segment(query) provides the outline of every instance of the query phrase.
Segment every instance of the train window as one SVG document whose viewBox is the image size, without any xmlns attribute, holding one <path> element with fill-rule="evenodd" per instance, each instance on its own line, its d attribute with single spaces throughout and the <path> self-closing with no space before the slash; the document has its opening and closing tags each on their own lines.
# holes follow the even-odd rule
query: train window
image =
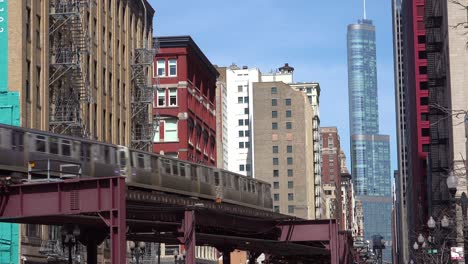
<svg viewBox="0 0 468 264">
<path fill-rule="evenodd" d="M 174 175 L 178 175 L 179 174 L 178 171 L 178 162 L 173 160 L 172 163 L 173 173 Z"/>
<path fill-rule="evenodd" d="M 109 164 L 110 162 L 110 156 L 109 147 L 107 146 L 102 146 L 102 147 L 104 154 L 104 162 L 105 164 Z"/>
<path fill-rule="evenodd" d="M 46 138 L 45 136 L 37 135 L 36 138 L 36 151 L 41 152 L 46 152 Z"/>
<path fill-rule="evenodd" d="M 170 174 L 171 174 L 171 167 L 170 160 L 164 159 L 162 159 L 162 163 L 164 168 L 165 168 L 165 173 Z"/>
<path fill-rule="evenodd" d="M 225 180 L 226 184 L 226 185 L 228 188 L 232 188 L 232 181 L 233 175 L 229 173 L 226 173 L 226 176 L 224 180 Z"/>
<path fill-rule="evenodd" d="M 244 179 L 242 180 L 243 184 L 243 191 L 247 191 L 247 180 Z"/>
<path fill-rule="evenodd" d="M 190 169 L 191 177 L 192 181 L 198 181 L 197 166 L 195 165 L 190 165 Z"/>
<path fill-rule="evenodd" d="M 214 182 L 216 186 L 219 186 L 220 184 L 220 179 L 219 174 L 218 172 L 214 172 Z"/>
<path fill-rule="evenodd" d="M 221 172 L 221 178 L 223 186 L 226 187 L 227 185 L 226 180 L 227 182 L 227 176 L 226 172 Z"/>
<path fill-rule="evenodd" d="M 213 169 L 209 168 L 206 168 L 207 173 L 204 175 L 205 179 L 205 181 L 209 183 L 211 178 L 211 175 L 213 175 Z"/>
<path fill-rule="evenodd" d="M 58 139 L 54 137 L 50 137 L 49 140 L 49 153 L 54 154 L 58 154 L 59 152 L 59 150 Z"/>
<path fill-rule="evenodd" d="M 13 131 L 12 140 L 12 149 L 14 150 L 23 151 L 24 147 L 23 140 L 23 132 L 17 131 Z"/>
<path fill-rule="evenodd" d="M 81 145 L 80 154 L 80 158 L 82 161 L 86 161 L 85 160 L 89 162 L 90 160 L 90 144 L 88 143 L 82 143 Z"/>
<path fill-rule="evenodd" d="M 155 156 L 151 156 L 151 167 L 153 171 L 156 171 L 158 168 L 158 158 Z"/>
<path fill-rule="evenodd" d="M 120 152 L 119 158 L 121 167 L 122 166 L 126 166 L 126 156 L 124 151 L 120 151 L 119 154 Z"/>
<path fill-rule="evenodd" d="M 137 164 L 139 168 L 145 168 L 144 155 L 145 154 L 137 153 Z"/>
<path fill-rule="evenodd" d="M 255 193 L 256 193 L 256 183 L 252 181 L 252 192 Z"/>
<path fill-rule="evenodd" d="M 62 150 L 62 155 L 69 156 L 71 156 L 71 141 L 67 140 L 62 140 L 61 144 Z"/>
<path fill-rule="evenodd" d="M 235 190 L 237 190 L 238 192 L 239 188 L 239 177 L 236 175 L 235 174 L 233 178 L 234 182 L 234 186 Z"/>
<path fill-rule="evenodd" d="M 185 177 L 186 175 L 186 171 L 185 164 L 181 162 L 180 161 L 179 166 L 180 176 Z"/>
<path fill-rule="evenodd" d="M 109 159 L 111 164 L 116 164 L 116 148 L 114 147 L 109 147 L 110 156 Z"/>
<path fill-rule="evenodd" d="M 208 183 L 210 182 L 209 179 L 208 175 L 209 171 L 208 173 L 208 168 L 206 167 L 201 167 L 202 171 L 202 173 L 201 177 L 202 181 Z"/>
<path fill-rule="evenodd" d="M 250 181 L 246 181 L 247 187 L 247 191 L 250 192 L 251 192 L 251 182 Z"/>
</svg>

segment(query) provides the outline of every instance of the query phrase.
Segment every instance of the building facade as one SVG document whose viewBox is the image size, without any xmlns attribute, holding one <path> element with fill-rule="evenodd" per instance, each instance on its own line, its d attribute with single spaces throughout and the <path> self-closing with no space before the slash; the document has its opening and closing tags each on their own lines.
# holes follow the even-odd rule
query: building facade
<svg viewBox="0 0 468 264">
<path fill-rule="evenodd" d="M 348 25 L 347 42 L 348 58 L 349 115 L 351 142 L 351 158 L 353 181 L 357 199 L 361 200 L 364 216 L 364 240 L 370 240 L 373 235 L 381 234 L 391 245 L 391 209 L 392 205 L 389 142 L 389 135 L 379 135 L 377 79 L 375 30 L 371 20 L 363 19 L 354 24 Z M 384 253 L 384 259 L 388 261 L 391 257 L 391 251 L 388 246 Z"/>
<path fill-rule="evenodd" d="M 159 49 L 154 59 L 153 76 L 153 83 L 156 88 L 153 111 L 156 128 L 154 139 L 153 151 L 181 159 L 213 166 L 216 166 L 217 151 L 216 146 L 216 82 L 219 74 L 190 36 L 175 36 L 173 37 L 161 37 L 154 39 L 158 44 Z"/>
<path fill-rule="evenodd" d="M 292 88 L 283 82 L 263 82 L 253 84 L 253 120 L 255 124 L 254 134 L 255 170 L 255 178 L 272 183 L 272 189 L 274 204 L 274 210 L 281 213 L 293 215 L 307 219 L 317 219 L 316 210 L 314 168 L 313 157 L 314 159 L 312 121 L 313 117 L 312 109 L 305 94 Z"/>
<path fill-rule="evenodd" d="M 216 127 L 217 167 L 222 168 L 228 170 L 229 166 L 228 159 L 228 149 L 228 121 L 227 102 L 226 71 L 226 67 L 219 67 L 217 69 L 220 74 L 217 81 L 216 90 Z"/>
<path fill-rule="evenodd" d="M 0 100 L 0 122 L 7 124 L 100 140 L 105 142 L 143 148 L 148 146 L 152 125 L 148 113 L 148 106 L 151 102 L 152 87 L 147 85 L 148 77 L 146 69 L 151 65 L 153 55 L 152 44 L 152 24 L 144 21 L 152 21 L 154 11 L 148 1 L 72 1 L 4 1 L 0 2 L 1 22 L 0 44 L 2 48 L 0 58 L 1 63 Z M 25 263 L 46 263 L 49 250 L 46 246 L 43 253 L 39 252 L 42 244 L 51 246 L 58 236 L 59 228 L 33 225 L 2 225 L 3 232 L 0 236 L 11 242 L 11 259 L 7 259 L 6 254 L 2 254 L 0 263 L 17 263 L 20 258 Z M 139 92 L 150 97 L 131 100 L 132 96 Z M 19 237 L 22 247 L 18 248 Z"/>
<path fill-rule="evenodd" d="M 338 133 L 338 129 L 335 127 L 321 127 L 320 129 L 322 156 L 322 184 L 324 191 L 326 202 L 326 217 L 332 219 L 337 219 L 340 230 L 344 230 L 343 211 L 341 180 L 341 154 L 340 139 Z"/>
<path fill-rule="evenodd" d="M 465 3 L 458 4 L 454 1 L 438 1 L 428 0 L 425 5 L 424 22 L 426 33 L 427 73 L 429 94 L 428 102 L 430 130 L 431 139 L 429 160 L 428 164 L 430 176 L 428 198 L 429 204 L 427 213 L 436 219 L 440 218 L 446 208 L 447 202 L 451 200 L 446 181 L 447 177 L 452 170 L 459 180 L 456 197 L 467 195 L 467 176 L 466 161 L 467 147 L 466 140 L 467 134 L 466 126 L 468 103 L 467 77 L 468 73 L 468 54 L 466 50 L 467 37 L 466 32 L 467 21 Z M 456 204 L 456 220 L 457 230 L 462 230 L 466 224 L 463 219 L 467 212 L 463 205 Z M 458 246 L 463 246 L 463 233 L 459 231 L 457 239 Z"/>
</svg>

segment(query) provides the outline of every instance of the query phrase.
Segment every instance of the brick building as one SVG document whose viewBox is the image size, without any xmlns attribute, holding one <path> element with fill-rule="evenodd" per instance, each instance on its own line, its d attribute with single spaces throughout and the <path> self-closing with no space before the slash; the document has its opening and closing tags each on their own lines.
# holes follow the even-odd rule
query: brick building
<svg viewBox="0 0 468 264">
<path fill-rule="evenodd" d="M 154 59 L 153 76 L 153 84 L 156 88 L 154 102 L 154 119 L 157 125 L 154 139 L 153 152 L 162 153 L 185 160 L 216 166 L 216 84 L 219 73 L 203 53 L 190 36 L 157 37 L 154 42 L 158 44 L 159 49 Z"/>
</svg>

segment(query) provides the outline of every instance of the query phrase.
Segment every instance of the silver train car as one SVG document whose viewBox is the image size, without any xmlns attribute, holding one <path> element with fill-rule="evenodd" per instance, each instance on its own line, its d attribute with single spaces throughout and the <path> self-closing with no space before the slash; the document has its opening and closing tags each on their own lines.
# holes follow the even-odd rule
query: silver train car
<svg viewBox="0 0 468 264">
<path fill-rule="evenodd" d="M 228 171 L 152 153 L 131 149 L 124 146 L 109 144 L 41 131 L 5 125 L 0 124 L 0 175 L 10 175 L 26 177 L 29 161 L 53 159 L 66 163 L 80 164 L 82 177 L 97 177 L 124 176 L 129 187 L 150 189 L 165 192 L 178 194 L 201 199 L 215 200 L 219 199 L 223 202 L 247 206 L 265 210 L 271 210 L 273 203 L 271 195 L 271 184 L 236 174 Z"/>
</svg>

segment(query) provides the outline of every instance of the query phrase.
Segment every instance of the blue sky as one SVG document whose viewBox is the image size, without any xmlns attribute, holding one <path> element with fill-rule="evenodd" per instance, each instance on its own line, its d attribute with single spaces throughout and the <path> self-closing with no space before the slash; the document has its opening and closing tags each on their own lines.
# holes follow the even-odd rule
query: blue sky
<svg viewBox="0 0 468 264">
<path fill-rule="evenodd" d="M 318 0 L 238 0 L 234 1 L 212 0 L 149 0 L 156 12 L 154 22 L 154 32 L 155 36 L 191 35 L 213 64 L 225 66 L 235 63 L 240 66 L 258 67 L 264 72 L 280 67 L 286 62 L 295 68 L 294 81 L 318 81 L 321 86 L 320 108 L 321 126 L 337 126 L 341 137 L 342 146 L 349 160 L 349 141 L 347 75 L 346 26 L 363 17 L 363 1 L 355 0 L 322 1 Z M 391 135 L 392 169 L 396 169 L 396 149 L 392 33 L 391 0 L 367 0 L 367 18 L 373 20 L 376 27 L 380 126 L 380 133 Z"/>
</svg>

